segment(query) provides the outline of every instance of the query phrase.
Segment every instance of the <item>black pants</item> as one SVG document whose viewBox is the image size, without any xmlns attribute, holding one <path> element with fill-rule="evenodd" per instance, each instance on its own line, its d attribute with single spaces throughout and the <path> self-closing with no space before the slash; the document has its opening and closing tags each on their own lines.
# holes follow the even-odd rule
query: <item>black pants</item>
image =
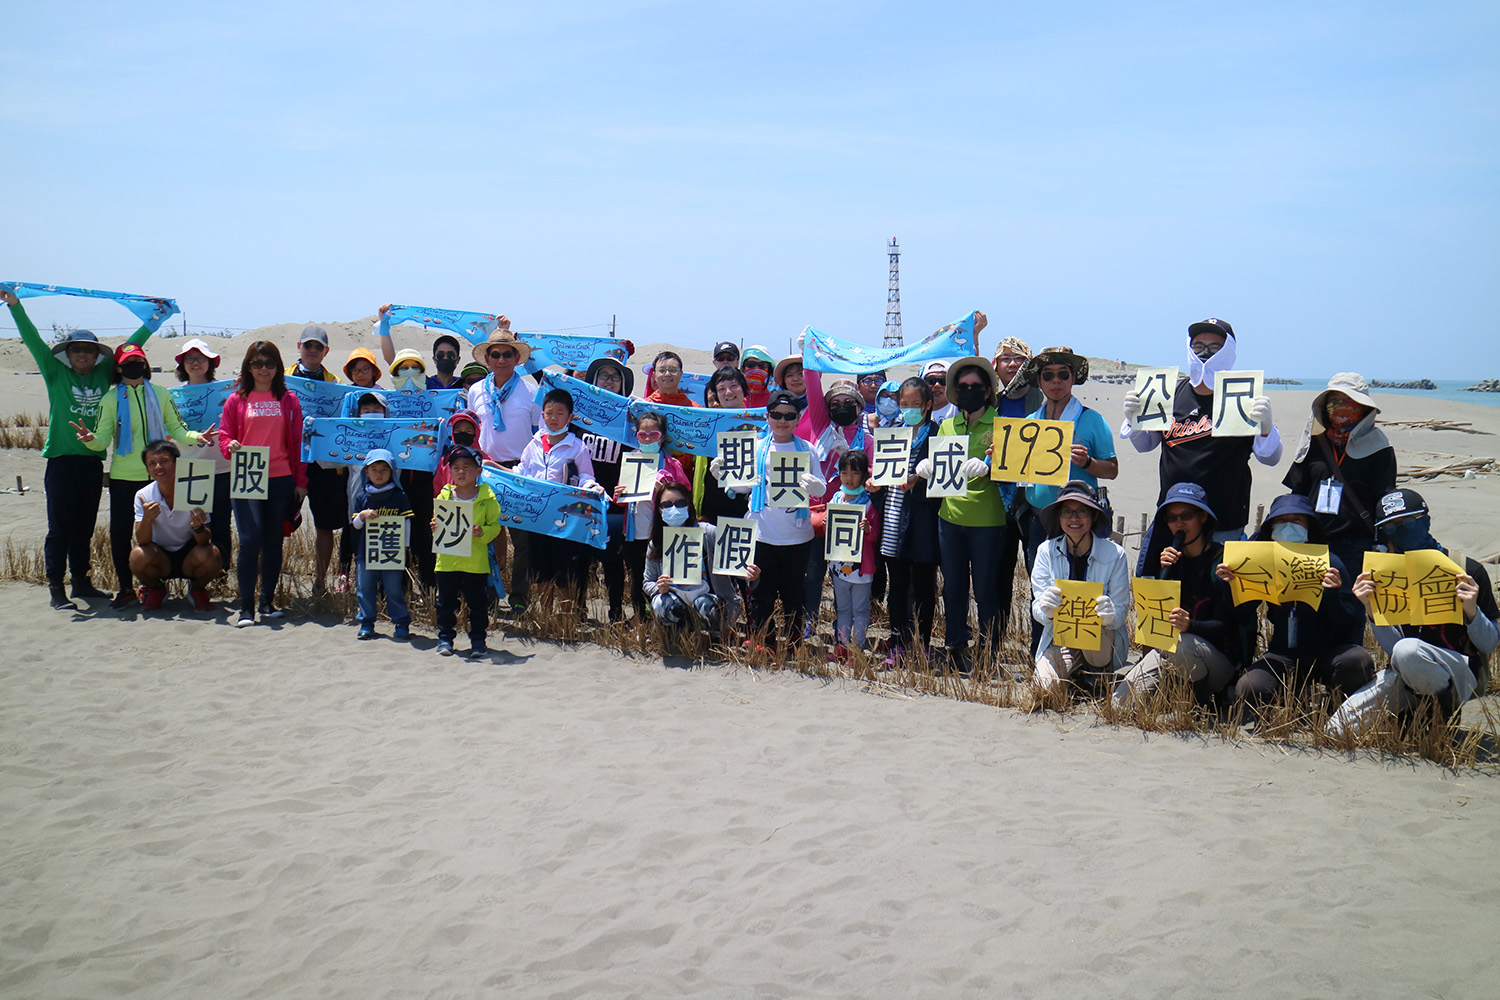
<svg viewBox="0 0 1500 1000">
<path fill-rule="evenodd" d="M 1025 559 L 1028 575 L 1033 569 L 1040 548 L 1046 540 L 1046 529 L 1034 511 L 1027 521 L 1024 545 Z M 1035 658 L 1044 626 L 1028 613 L 1028 618 L 1031 622 L 1031 656 Z"/>
<path fill-rule="evenodd" d="M 1354 693 L 1374 678 L 1374 662 L 1370 652 L 1360 645 L 1349 644 L 1313 649 L 1294 650 L 1286 654 L 1268 652 L 1252 663 L 1235 685 L 1235 701 L 1259 703 L 1269 700 L 1285 685 L 1296 691 L 1315 680 L 1325 685 L 1336 700 Z"/>
<path fill-rule="evenodd" d="M 419 470 L 408 470 L 401 473 L 402 487 L 408 498 L 413 512 L 410 522 L 409 556 L 417 572 L 419 581 L 426 587 L 434 584 L 435 562 L 430 525 L 434 514 L 433 473 Z"/>
<path fill-rule="evenodd" d="M 435 574 L 437 590 L 436 614 L 438 629 L 438 638 L 451 643 L 456 637 L 456 623 L 460 598 L 467 603 L 469 628 L 468 635 L 473 648 L 484 648 L 488 624 L 488 599 L 487 594 L 488 574 L 442 571 Z"/>
<path fill-rule="evenodd" d="M 47 459 L 44 475 L 44 489 L 48 524 L 44 544 L 44 563 L 49 585 L 57 588 L 63 586 L 65 570 L 71 568 L 74 587 L 88 579 L 90 572 L 90 545 L 98 514 L 103 485 L 103 460 L 92 456 L 60 456 Z"/>
<path fill-rule="evenodd" d="M 229 471 L 216 474 L 214 485 L 214 506 L 210 518 L 210 532 L 212 544 L 219 550 L 222 561 L 222 571 L 227 573 L 232 565 L 232 503 L 230 495 L 231 475 Z"/>
<path fill-rule="evenodd" d="M 821 554 L 821 543 L 815 538 L 813 541 L 789 545 L 774 545 L 762 542 L 757 544 L 755 558 L 760 574 L 752 594 L 750 623 L 753 629 L 767 627 L 767 641 L 774 640 L 776 631 L 771 619 L 779 596 L 790 640 L 797 643 L 801 640 L 806 604 L 806 598 L 804 574 L 808 572 L 810 551 L 816 544 Z"/>
<path fill-rule="evenodd" d="M 268 479 L 268 500 L 233 500 L 234 515 L 240 541 L 240 559 L 237 569 L 241 611 L 247 617 L 253 616 L 255 605 L 257 577 L 260 583 L 260 608 L 271 608 L 281 572 L 284 537 L 283 524 L 294 509 L 294 477 L 281 476 Z"/>
<path fill-rule="evenodd" d="M 1014 611 L 1014 579 L 1016 567 L 1022 548 L 1022 533 L 1028 529 L 1026 522 L 1016 523 L 1008 518 L 1005 531 L 1001 536 L 998 569 L 998 595 L 1000 610 L 1000 629 L 998 638 L 1003 638 Z M 1023 620 L 1031 620 L 1028 595 L 1025 608 L 1022 612 Z"/>
<path fill-rule="evenodd" d="M 509 536 L 512 547 L 510 555 L 510 588 L 508 596 L 513 606 L 524 605 L 529 597 L 530 581 L 532 577 L 531 567 L 532 541 L 531 533 L 508 527 L 505 534 Z"/>
<path fill-rule="evenodd" d="M 110 518 L 109 526 L 111 556 L 117 579 L 117 590 L 122 592 L 134 589 L 134 579 L 129 566 L 129 556 L 134 544 L 134 504 L 136 492 L 148 485 L 150 480 L 131 480 L 117 479 L 111 476 L 109 480 Z"/>
<path fill-rule="evenodd" d="M 937 594 L 937 564 L 918 563 L 904 558 L 888 558 L 889 600 L 887 605 L 893 642 L 909 648 L 916 646 L 918 633 L 923 645 L 930 645 L 931 641 Z"/>
<path fill-rule="evenodd" d="M 627 542 L 622 533 L 611 530 L 606 548 L 595 555 L 602 568 L 611 614 L 622 612 L 626 585 L 628 581 L 631 602 L 638 618 L 644 618 L 646 605 L 643 587 L 645 556 L 648 540 L 642 539 Z M 615 527 L 612 516 L 611 527 Z"/>
</svg>

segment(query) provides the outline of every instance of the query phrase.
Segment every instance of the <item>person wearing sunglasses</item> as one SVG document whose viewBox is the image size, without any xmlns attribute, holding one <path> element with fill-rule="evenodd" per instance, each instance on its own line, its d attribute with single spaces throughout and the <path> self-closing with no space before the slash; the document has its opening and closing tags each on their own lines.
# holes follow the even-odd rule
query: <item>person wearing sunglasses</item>
<svg viewBox="0 0 1500 1000">
<path fill-rule="evenodd" d="M 343 534 L 348 525 L 352 486 L 347 465 L 314 461 L 306 465 L 308 505 L 315 528 L 315 576 L 313 589 L 315 596 L 327 592 L 327 577 L 335 545 L 335 532 L 352 541 L 353 533 Z M 298 361 L 286 370 L 288 376 L 333 383 L 341 381 L 325 365 L 329 352 L 329 339 L 326 329 L 316 324 L 308 324 L 302 331 L 297 341 Z M 368 376 L 367 364 L 373 363 L 373 354 L 368 353 L 361 367 L 362 376 Z M 347 546 L 349 560 L 353 559 L 353 549 Z M 340 586 L 347 582 L 347 573 Z M 356 363 L 352 355 L 349 364 Z M 366 377 L 372 386 L 374 381 Z"/>
<path fill-rule="evenodd" d="M 1196 483 L 1175 483 L 1158 509 L 1145 548 L 1142 576 L 1181 582 L 1180 602 L 1170 612 L 1170 626 L 1178 632 L 1177 647 L 1173 652 L 1152 648 L 1116 683 L 1112 695 L 1115 705 L 1124 706 L 1133 698 L 1147 698 L 1164 677 L 1177 677 L 1192 684 L 1197 703 L 1210 705 L 1247 661 L 1246 640 L 1256 619 L 1250 603 L 1236 608 L 1228 582 L 1218 577 L 1215 570 L 1223 560 L 1223 543 L 1213 541 L 1214 515 L 1206 500 L 1206 491 Z"/>
<path fill-rule="evenodd" d="M 239 539 L 237 574 L 241 608 L 236 628 L 256 625 L 256 584 L 259 579 L 259 615 L 262 623 L 285 616 L 273 603 L 282 568 L 283 526 L 306 496 L 306 472 L 301 457 L 303 414 L 298 398 L 285 385 L 284 365 L 277 347 L 269 341 L 257 341 L 248 346 L 235 390 L 226 400 L 221 417 L 219 439 L 222 454 L 229 459 L 244 445 L 269 448 L 267 499 L 233 499 L 234 519 Z"/>
<path fill-rule="evenodd" d="M 930 361 L 922 369 L 919 378 L 927 385 L 932 395 L 932 419 L 939 423 L 958 413 L 957 406 L 947 398 L 947 381 L 946 376 L 948 365 L 943 361 Z"/>
<path fill-rule="evenodd" d="M 1140 431 L 1132 423 L 1140 415 L 1143 402 L 1133 391 L 1124 396 L 1124 416 L 1118 436 L 1129 439 L 1136 451 L 1145 454 L 1160 446 L 1160 500 L 1173 483 L 1194 481 L 1205 488 L 1210 505 L 1217 514 L 1216 540 L 1242 540 L 1248 520 L 1252 477 L 1249 463 L 1252 456 L 1261 464 L 1274 467 L 1282 456 L 1283 444 L 1272 415 L 1269 397 L 1264 395 L 1253 398 L 1248 414 L 1261 425 L 1258 436 L 1213 437 L 1212 433 L 1215 374 L 1236 368 L 1237 340 L 1231 324 L 1213 317 L 1188 326 L 1185 374 L 1179 378 L 1171 402 L 1171 421 L 1167 431 Z"/>
</svg>

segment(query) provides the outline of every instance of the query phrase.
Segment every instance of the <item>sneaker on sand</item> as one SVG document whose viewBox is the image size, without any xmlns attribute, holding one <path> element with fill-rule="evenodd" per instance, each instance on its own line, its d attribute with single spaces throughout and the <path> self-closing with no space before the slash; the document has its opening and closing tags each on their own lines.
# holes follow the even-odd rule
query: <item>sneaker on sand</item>
<svg viewBox="0 0 1500 1000">
<path fill-rule="evenodd" d="M 409 625 L 398 625 L 394 627 L 393 638 L 398 641 L 407 641 L 410 637 L 410 629 Z"/>
<path fill-rule="evenodd" d="M 242 613 L 235 623 L 235 628 L 244 628 L 256 625 L 256 619 L 250 613 Z"/>
<path fill-rule="evenodd" d="M 158 611 L 166 598 L 167 592 L 165 588 L 156 588 L 142 586 L 140 595 L 143 607 L 146 611 Z"/>
<path fill-rule="evenodd" d="M 372 625 L 362 624 L 357 634 L 357 639 L 364 640 L 370 640 L 376 637 L 375 629 Z"/>
<path fill-rule="evenodd" d="M 454 651 L 452 642 L 447 640 L 439 640 L 436 647 L 437 654 L 443 656 L 450 656 L 454 655 Z"/>
<path fill-rule="evenodd" d="M 81 583 L 75 582 L 72 589 L 72 598 L 86 600 L 95 600 L 108 599 L 110 595 L 94 586 L 90 580 L 86 579 Z"/>
<path fill-rule="evenodd" d="M 285 611 L 270 605 L 262 605 L 259 612 L 261 617 L 267 619 L 281 619 L 285 617 Z"/>
<path fill-rule="evenodd" d="M 206 612 L 211 610 L 212 604 L 208 590 L 204 588 L 190 588 L 189 595 L 192 600 L 195 612 Z"/>
<path fill-rule="evenodd" d="M 111 601 L 109 607 L 114 610 L 122 610 L 137 602 L 137 594 L 132 590 L 121 590 Z"/>
<path fill-rule="evenodd" d="M 63 588 L 59 586 L 51 588 L 50 593 L 50 602 L 53 609 L 77 612 L 78 608 L 67 596 Z"/>
<path fill-rule="evenodd" d="M 467 659 L 471 661 L 478 661 L 487 659 L 489 655 L 489 651 L 486 645 L 482 644 L 473 647 L 467 655 Z"/>
</svg>

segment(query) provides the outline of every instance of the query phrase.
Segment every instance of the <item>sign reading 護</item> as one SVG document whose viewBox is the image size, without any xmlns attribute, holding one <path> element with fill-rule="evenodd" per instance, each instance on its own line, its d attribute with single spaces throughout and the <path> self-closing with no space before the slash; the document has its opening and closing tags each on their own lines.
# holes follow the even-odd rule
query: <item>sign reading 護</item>
<svg viewBox="0 0 1500 1000">
<path fill-rule="evenodd" d="M 991 461 L 991 479 L 1002 481 L 1062 486 L 1068 481 L 1071 465 L 1071 451 L 1074 426 L 1072 422 L 1026 418 L 995 418 L 994 423 L 993 450 Z"/>
</svg>

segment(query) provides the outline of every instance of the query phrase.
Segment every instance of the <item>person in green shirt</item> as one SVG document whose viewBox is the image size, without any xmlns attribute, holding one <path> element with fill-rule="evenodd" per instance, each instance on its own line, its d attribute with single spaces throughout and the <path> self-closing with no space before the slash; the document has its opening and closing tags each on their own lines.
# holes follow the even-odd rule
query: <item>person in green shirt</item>
<svg viewBox="0 0 1500 1000">
<path fill-rule="evenodd" d="M 93 428 L 81 420 L 73 424 L 78 440 L 92 451 L 102 452 L 113 444 L 113 455 L 109 469 L 111 554 L 118 581 L 118 592 L 109 607 L 120 611 L 138 599 L 128 556 L 134 546 L 134 496 L 151 482 L 143 455 L 147 443 L 169 437 L 181 444 L 214 444 L 217 432 L 213 425 L 203 432 L 189 431 L 183 423 L 168 389 L 150 383 L 150 366 L 142 347 L 128 342 L 116 350 L 111 376 L 114 387 L 104 395 Z"/>
<path fill-rule="evenodd" d="M 39 368 L 49 397 L 49 428 L 42 454 L 47 461 L 44 478 L 48 525 L 44 546 L 44 560 L 53 608 L 77 611 L 64 589 L 65 570 L 71 569 L 73 599 L 104 599 L 110 596 L 94 587 L 90 579 L 90 545 L 98 513 L 103 484 L 103 458 L 78 440 L 74 429 L 79 422 L 92 426 L 110 383 L 112 359 L 108 348 L 89 330 L 74 330 L 59 344 L 47 346 L 14 293 L 0 289 L 0 301 L 7 305 L 23 340 Z M 126 342 L 139 345 L 151 337 L 159 323 L 147 321 Z"/>
</svg>

